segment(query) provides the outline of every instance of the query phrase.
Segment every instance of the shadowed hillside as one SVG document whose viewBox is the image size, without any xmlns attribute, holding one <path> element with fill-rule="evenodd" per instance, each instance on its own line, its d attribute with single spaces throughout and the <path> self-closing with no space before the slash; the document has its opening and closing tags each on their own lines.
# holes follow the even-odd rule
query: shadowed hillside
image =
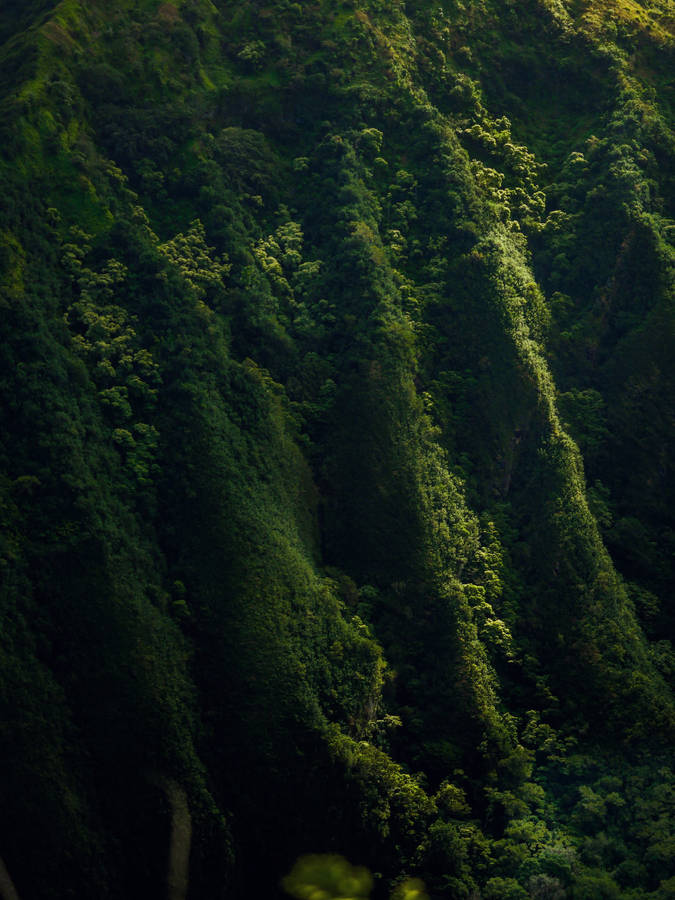
<svg viewBox="0 0 675 900">
<path fill-rule="evenodd" d="M 410 875 L 424 880 L 430 898 L 663 900 L 673 895 L 673 631 L 675 446 L 673 14 L 662 0 L 545 0 L 280 2 L 4 0 L 0 25 L 0 898 L 200 899 L 285 896 L 280 881 L 302 853 L 337 853 L 373 871 L 376 899 Z"/>
</svg>

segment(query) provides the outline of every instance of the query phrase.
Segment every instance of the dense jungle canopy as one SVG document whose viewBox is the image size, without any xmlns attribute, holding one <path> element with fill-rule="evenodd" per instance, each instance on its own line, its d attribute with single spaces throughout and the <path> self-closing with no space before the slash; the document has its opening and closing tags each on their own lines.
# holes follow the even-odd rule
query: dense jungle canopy
<svg viewBox="0 0 675 900">
<path fill-rule="evenodd" d="M 245 900 L 286 897 L 282 880 L 303 853 L 335 854 L 370 871 L 351 878 L 353 895 L 386 898 L 406 878 L 422 879 L 431 900 L 664 900 L 675 897 L 674 673 L 675 501 L 675 13 L 669 0 L 1 0 L 0 5 L 0 899 Z M 350 879 L 348 863 L 308 860 L 302 878 Z"/>
</svg>

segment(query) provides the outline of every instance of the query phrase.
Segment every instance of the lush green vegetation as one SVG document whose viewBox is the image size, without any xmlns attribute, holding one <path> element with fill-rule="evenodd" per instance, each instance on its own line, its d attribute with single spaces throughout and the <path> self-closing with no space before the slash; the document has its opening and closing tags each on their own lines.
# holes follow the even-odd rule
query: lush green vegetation
<svg viewBox="0 0 675 900">
<path fill-rule="evenodd" d="M 347 896 L 570 900 L 664 900 L 675 895 L 673 827 L 675 470 L 675 310 L 673 17 L 667 0 L 412 0 L 323 2 L 3 0 L 0 17 L 0 857 L 21 897 L 163 898 L 178 795 L 187 797 L 190 840 L 188 898 Z"/>
</svg>

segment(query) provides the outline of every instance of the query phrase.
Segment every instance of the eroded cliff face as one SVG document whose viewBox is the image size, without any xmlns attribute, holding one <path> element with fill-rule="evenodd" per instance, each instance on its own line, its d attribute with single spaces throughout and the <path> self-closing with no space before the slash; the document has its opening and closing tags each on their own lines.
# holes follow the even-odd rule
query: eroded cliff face
<svg viewBox="0 0 675 900">
<path fill-rule="evenodd" d="M 405 873 L 420 875 L 434 897 L 665 897 L 673 877 L 668 812 L 673 783 L 667 747 L 672 744 L 673 430 L 673 35 L 669 6 L 619 2 L 345 3 L 5 3 L 0 11 L 0 498 L 0 848 L 6 897 L 237 897 L 280 894 L 279 880 L 301 852 L 335 850 L 381 874 L 378 892 Z"/>
</svg>

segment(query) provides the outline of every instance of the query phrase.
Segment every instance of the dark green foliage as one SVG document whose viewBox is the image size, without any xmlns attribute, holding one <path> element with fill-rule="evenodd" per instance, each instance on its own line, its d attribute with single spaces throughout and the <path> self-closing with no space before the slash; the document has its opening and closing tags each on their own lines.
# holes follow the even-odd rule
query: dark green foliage
<svg viewBox="0 0 675 900">
<path fill-rule="evenodd" d="M 99 3 L 3 3 L 0 24 L 0 854 L 21 897 L 163 897 L 177 796 L 185 795 L 192 834 L 188 897 L 279 896 L 281 876 L 306 852 L 340 853 L 373 869 L 376 896 L 414 897 L 419 873 L 433 898 L 653 898 L 672 896 L 673 581 L 674 519 L 673 233 L 672 36 L 661 0 L 645 8 L 627 0 L 409 3 Z M 352 870 L 335 856 L 330 890 Z"/>
</svg>

